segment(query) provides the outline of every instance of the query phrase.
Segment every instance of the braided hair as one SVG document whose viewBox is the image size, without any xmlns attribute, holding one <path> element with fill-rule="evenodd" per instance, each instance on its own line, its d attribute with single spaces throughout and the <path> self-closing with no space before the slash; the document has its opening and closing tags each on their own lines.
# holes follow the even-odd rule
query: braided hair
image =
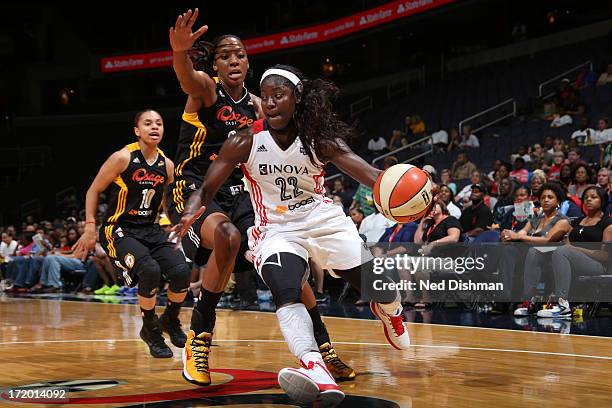
<svg viewBox="0 0 612 408">
<path fill-rule="evenodd" d="M 203 40 L 196 41 L 188 52 L 188 55 L 192 63 L 195 70 L 204 72 L 211 77 L 217 76 L 217 74 L 213 68 L 215 58 L 221 42 L 228 38 L 235 38 L 242 44 L 242 40 L 237 36 L 232 34 L 225 34 L 215 38 L 210 42 Z"/>
</svg>

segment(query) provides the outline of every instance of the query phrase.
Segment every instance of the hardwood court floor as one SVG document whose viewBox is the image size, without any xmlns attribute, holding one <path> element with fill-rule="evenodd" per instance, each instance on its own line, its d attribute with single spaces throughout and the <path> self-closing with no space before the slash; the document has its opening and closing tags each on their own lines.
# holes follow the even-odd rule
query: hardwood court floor
<svg viewBox="0 0 612 408">
<path fill-rule="evenodd" d="M 180 376 L 181 362 L 179 349 L 173 348 L 176 357 L 169 359 L 152 359 L 138 335 L 141 320 L 137 306 L 8 298 L 3 296 L 0 300 L 0 388 L 56 381 L 71 381 L 70 404 L 86 404 L 92 406 L 152 406 L 268 406 L 291 405 L 276 384 L 276 373 L 281 367 L 294 365 L 294 360 L 283 341 L 273 313 L 219 311 L 210 367 L 220 371 L 213 375 L 213 387 L 199 388 L 185 382 Z M 341 384 L 347 396 L 343 407 L 612 407 L 610 383 L 612 376 L 612 342 L 610 338 L 422 324 L 409 324 L 413 346 L 407 351 L 396 351 L 386 344 L 379 322 L 368 320 L 324 318 L 339 355 L 359 373 L 355 382 Z M 0 406 L 35 406 L 31 404 L 13 403 L 0 398 Z M 185 307 L 180 316 L 186 328 L 191 312 Z"/>
</svg>

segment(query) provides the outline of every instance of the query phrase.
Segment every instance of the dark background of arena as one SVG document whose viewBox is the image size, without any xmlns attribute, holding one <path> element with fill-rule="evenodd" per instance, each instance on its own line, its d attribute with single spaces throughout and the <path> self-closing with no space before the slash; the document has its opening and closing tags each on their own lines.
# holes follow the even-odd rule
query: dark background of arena
<svg viewBox="0 0 612 408">
<path fill-rule="evenodd" d="M 197 25 L 207 23 L 210 28 L 207 38 L 227 32 L 246 38 L 329 21 L 386 3 L 374 0 L 351 1 L 273 0 L 264 2 L 95 2 L 77 5 L 71 2 L 4 2 L 0 7 L 0 153 L 0 224 L 18 223 L 29 213 L 37 219 L 71 215 L 82 208 L 85 190 L 102 162 L 110 153 L 133 140 L 132 120 L 134 112 L 148 106 L 159 110 L 165 119 L 165 135 L 162 147 L 172 158 L 185 96 L 181 92 L 171 67 L 112 74 L 100 74 L 99 57 L 169 49 L 168 30 L 178 13 L 197 5 L 202 10 Z M 292 63 L 311 76 L 326 76 L 347 90 L 338 103 L 338 110 L 348 119 L 348 104 L 364 95 L 351 90 L 351 86 L 361 81 L 415 68 L 424 68 L 426 83 L 448 79 L 444 61 L 513 43 L 512 29 L 518 24 L 525 24 L 530 39 L 612 18 L 612 1 L 521 0 L 477 1 L 460 0 L 450 5 L 326 43 L 250 57 L 254 76 L 246 81 L 250 90 L 258 93 L 257 78 L 267 66 L 277 63 Z M 365 128 L 355 144 L 356 149 L 363 148 L 376 128 Z M 612 37 L 601 39 L 610 60 Z M 448 128 L 455 125 L 442 116 L 439 121 Z M 332 62 L 334 70 L 329 72 L 327 62 Z M 76 206 L 64 205 L 76 199 Z M 412 89 L 424 86 L 415 82 Z"/>
</svg>

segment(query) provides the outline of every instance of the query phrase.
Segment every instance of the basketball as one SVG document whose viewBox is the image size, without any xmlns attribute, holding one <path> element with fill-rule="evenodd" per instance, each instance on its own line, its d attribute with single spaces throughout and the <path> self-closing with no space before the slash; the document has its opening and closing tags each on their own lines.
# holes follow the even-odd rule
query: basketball
<svg viewBox="0 0 612 408">
<path fill-rule="evenodd" d="M 423 216 L 429 208 L 432 201 L 432 183 L 427 173 L 419 168 L 409 164 L 398 164 L 390 167 L 379 175 L 373 190 L 375 204 L 377 208 L 384 216 L 393 221 L 401 223 L 407 223 L 417 220 Z"/>
</svg>

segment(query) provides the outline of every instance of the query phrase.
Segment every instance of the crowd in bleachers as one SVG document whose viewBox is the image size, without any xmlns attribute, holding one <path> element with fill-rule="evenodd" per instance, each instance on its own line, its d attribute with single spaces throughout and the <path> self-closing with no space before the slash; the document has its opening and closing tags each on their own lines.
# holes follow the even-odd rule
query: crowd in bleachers
<svg viewBox="0 0 612 408">
<path fill-rule="evenodd" d="M 446 131 L 438 126 L 430 134 L 435 153 L 454 152 L 455 160 L 447 168 L 437 169 L 429 164 L 424 167 L 440 187 L 439 213 L 443 213 L 458 220 L 455 225 L 461 233 L 460 240 L 468 242 L 560 242 L 571 237 L 572 242 L 582 241 L 582 235 L 577 233 L 594 222 L 600 229 L 589 238 L 602 242 L 612 212 L 612 130 L 609 125 L 610 104 L 595 106 L 588 103 L 582 95 L 610 92 L 612 85 L 612 65 L 608 65 L 602 74 L 582 72 L 573 80 L 563 78 L 555 94 L 545 105 L 544 114 L 533 118 L 545 124 L 542 128 L 557 129 L 554 135 L 543 134 L 535 144 L 514 146 L 512 153 L 506 157 L 496 159 L 491 169 L 470 160 L 471 153 L 481 158 L 479 138 L 472 133 L 470 126 Z M 428 242 L 418 222 L 401 226 L 395 225 L 377 212 L 373 202 L 372 191 L 363 185 L 358 186 L 351 204 L 347 205 L 347 187 L 337 178 L 331 194 L 335 202 L 342 204 L 368 242 L 393 242 L 399 237 L 407 242 Z M 418 115 L 406 116 L 405 128 L 393 130 L 388 142 L 378 135 L 370 140 L 366 156 L 373 156 L 397 151 L 398 156 L 406 150 L 400 148 L 428 134 L 426 125 Z M 524 299 L 530 299 L 541 273 L 538 265 L 542 263 L 542 257 L 529 253 L 524 267 L 532 273 L 524 278 Z M 567 298 L 569 289 L 568 277 L 556 276 L 562 273 L 571 275 L 571 268 L 559 266 L 554 272 L 557 285 L 551 289 L 558 297 Z M 395 163 L 398 159 L 392 155 L 385 157 L 383 169 Z M 601 214 L 591 208 L 593 200 L 601 200 Z M 604 273 L 606 269 L 594 268 L 589 273 Z M 598 112 L 599 116 L 591 119 L 588 112 Z M 568 251 L 555 251 L 557 258 Z M 588 157 L 584 157 L 584 151 L 592 152 Z M 512 143 L 505 139 L 496 143 Z M 555 261 L 549 257 L 546 261 L 550 264 Z M 398 234 L 404 228 L 407 234 Z M 593 155 L 595 148 L 599 154 Z"/>
</svg>

